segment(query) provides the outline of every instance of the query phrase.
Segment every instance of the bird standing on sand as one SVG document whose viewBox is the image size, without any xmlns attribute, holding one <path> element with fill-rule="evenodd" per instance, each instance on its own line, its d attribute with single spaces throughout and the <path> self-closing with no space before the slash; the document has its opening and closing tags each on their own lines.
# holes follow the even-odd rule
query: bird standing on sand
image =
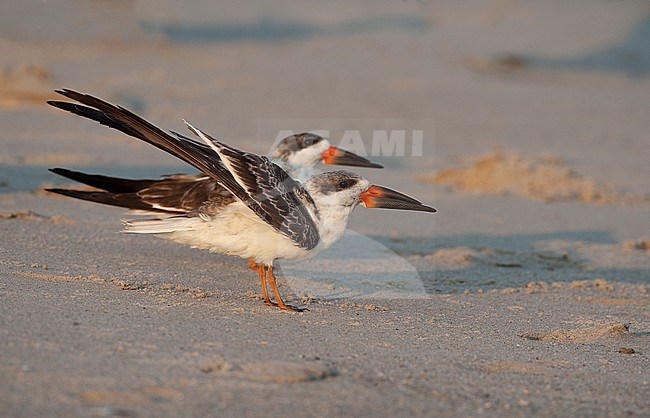
<svg viewBox="0 0 650 418">
<path fill-rule="evenodd" d="M 369 181 L 350 171 L 333 171 L 312 176 L 303 184 L 293 179 L 286 171 L 266 157 L 244 152 L 220 142 L 187 123 L 189 127 L 206 145 L 181 136 L 172 137 L 123 108 L 113 106 L 91 96 L 65 90 L 65 95 L 89 106 L 97 107 L 129 129 L 137 128 L 137 134 L 129 134 L 143 140 L 189 163 L 213 179 L 230 193 L 211 197 L 186 213 L 163 218 L 125 221 L 126 232 L 152 234 L 195 247 L 256 260 L 265 304 L 293 311 L 303 310 L 285 304 L 279 292 L 273 270 L 273 264 L 276 259 L 301 260 L 311 258 L 329 247 L 343 235 L 352 211 L 359 203 L 370 208 L 387 208 L 431 212 L 436 210 L 408 196 L 384 187 L 371 185 Z M 267 279 L 277 302 L 271 301 L 267 287 Z M 61 189 L 52 189 L 53 192 L 78 197 Z"/>
</svg>

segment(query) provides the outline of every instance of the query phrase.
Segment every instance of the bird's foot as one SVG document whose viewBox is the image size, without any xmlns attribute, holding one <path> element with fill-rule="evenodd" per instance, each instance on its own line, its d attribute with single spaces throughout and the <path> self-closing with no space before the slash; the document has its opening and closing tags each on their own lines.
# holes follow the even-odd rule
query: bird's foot
<svg viewBox="0 0 650 418">
<path fill-rule="evenodd" d="M 302 312 L 307 311 L 310 309 L 304 308 L 300 308 L 289 305 L 283 304 L 282 305 L 278 304 L 277 307 L 283 310 L 285 310 L 295 312 Z"/>
<path fill-rule="evenodd" d="M 310 309 L 304 308 L 300 308 L 289 305 L 283 303 L 279 304 L 270 300 L 264 300 L 264 304 L 268 306 L 271 306 L 279 308 L 279 309 L 294 312 L 302 312 L 307 311 Z"/>
</svg>

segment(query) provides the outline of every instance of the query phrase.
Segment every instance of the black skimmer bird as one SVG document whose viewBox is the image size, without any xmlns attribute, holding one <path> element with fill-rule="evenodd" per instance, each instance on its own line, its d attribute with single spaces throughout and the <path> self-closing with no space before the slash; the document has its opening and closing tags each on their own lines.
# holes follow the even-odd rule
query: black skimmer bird
<svg viewBox="0 0 650 418">
<path fill-rule="evenodd" d="M 373 185 L 356 173 L 341 170 L 314 175 L 302 184 L 294 179 L 281 167 L 267 157 L 241 151 L 222 143 L 188 124 L 189 128 L 202 140 L 203 144 L 181 136 L 169 135 L 123 108 L 113 106 L 91 96 L 65 90 L 65 95 L 86 105 L 100 109 L 132 131 L 130 135 L 143 140 L 185 161 L 216 181 L 226 192 L 214 193 L 185 213 L 158 218 L 124 221 L 126 232 L 155 235 L 195 247 L 255 260 L 262 288 L 264 303 L 286 310 L 301 311 L 283 302 L 273 272 L 273 264 L 276 259 L 301 260 L 311 258 L 328 248 L 342 236 L 352 211 L 359 203 L 370 208 L 385 208 L 432 212 L 437 211 L 406 195 L 384 187 Z M 109 196 L 119 194 L 111 178 L 81 174 L 82 182 L 106 191 L 95 192 L 54 189 L 49 191 L 77 198 L 111 204 Z M 120 184 L 122 194 L 141 187 L 135 180 L 132 185 L 126 180 Z M 267 286 L 267 279 L 277 301 L 271 302 Z M 86 193 L 99 193 L 101 198 L 92 198 Z M 131 209 L 142 209 L 136 205 Z"/>
</svg>

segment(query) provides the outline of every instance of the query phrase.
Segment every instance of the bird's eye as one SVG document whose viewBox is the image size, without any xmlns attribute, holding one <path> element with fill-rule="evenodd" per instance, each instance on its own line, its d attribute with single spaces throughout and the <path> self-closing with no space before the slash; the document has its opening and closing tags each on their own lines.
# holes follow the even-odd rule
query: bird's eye
<svg viewBox="0 0 650 418">
<path fill-rule="evenodd" d="M 322 140 L 322 138 L 315 135 L 310 134 L 306 133 L 302 133 L 304 134 L 300 134 L 298 138 L 298 142 L 301 148 L 302 149 L 310 147 L 318 143 Z"/>
<path fill-rule="evenodd" d="M 347 180 L 344 180 L 339 182 L 338 187 L 340 189 L 346 189 L 352 186 L 353 183 L 351 181 Z"/>
</svg>

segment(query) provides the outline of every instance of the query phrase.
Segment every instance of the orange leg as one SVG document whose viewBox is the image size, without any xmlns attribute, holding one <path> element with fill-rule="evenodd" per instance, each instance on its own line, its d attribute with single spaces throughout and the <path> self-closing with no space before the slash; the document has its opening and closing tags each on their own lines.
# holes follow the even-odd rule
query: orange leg
<svg viewBox="0 0 650 418">
<path fill-rule="evenodd" d="M 258 270 L 258 265 L 253 258 L 250 258 L 249 261 L 250 265 L 250 269 L 254 270 Z"/>
<path fill-rule="evenodd" d="M 266 278 L 266 272 L 265 265 L 260 263 L 259 267 L 257 267 L 260 280 L 263 294 L 264 303 L 267 305 L 272 306 L 277 306 L 272 302 L 270 301 L 269 294 L 267 289 Z"/>
<path fill-rule="evenodd" d="M 273 273 L 273 265 L 268 266 L 267 275 L 270 285 L 276 297 L 277 303 L 277 307 L 284 310 L 292 311 L 297 312 L 301 312 L 305 310 L 304 308 L 298 308 L 285 304 L 282 299 L 276 283 L 274 274 Z"/>
</svg>

